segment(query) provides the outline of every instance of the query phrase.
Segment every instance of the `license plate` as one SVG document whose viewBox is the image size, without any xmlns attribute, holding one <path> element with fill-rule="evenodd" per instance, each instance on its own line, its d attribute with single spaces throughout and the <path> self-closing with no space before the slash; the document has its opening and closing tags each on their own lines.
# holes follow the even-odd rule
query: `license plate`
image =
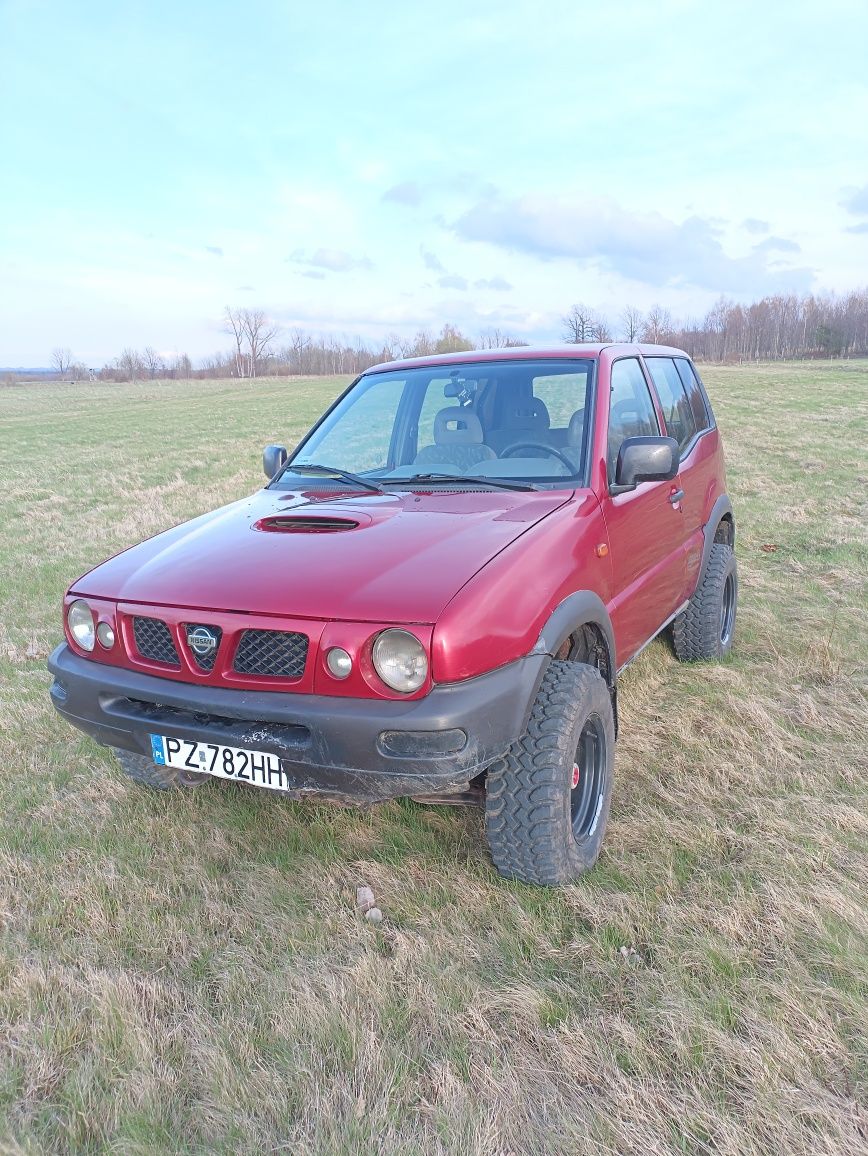
<svg viewBox="0 0 868 1156">
<path fill-rule="evenodd" d="M 157 764 L 211 775 L 215 777 L 232 780 L 281 791 L 289 791 L 289 783 L 277 755 L 226 746 L 151 734 L 153 761 Z"/>
</svg>

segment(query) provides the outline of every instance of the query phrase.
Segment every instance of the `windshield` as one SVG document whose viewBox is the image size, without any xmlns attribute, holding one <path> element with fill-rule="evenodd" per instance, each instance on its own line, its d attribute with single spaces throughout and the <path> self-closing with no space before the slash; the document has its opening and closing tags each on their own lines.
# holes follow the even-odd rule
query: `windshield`
<svg viewBox="0 0 868 1156">
<path fill-rule="evenodd" d="M 549 485 L 582 484 L 586 468 L 593 359 L 517 360 L 420 367 L 365 375 L 336 405 L 297 450 L 277 485 L 292 485 L 292 464 L 327 466 L 387 485 L 420 476 L 445 475 L 475 479 L 509 479 Z"/>
</svg>

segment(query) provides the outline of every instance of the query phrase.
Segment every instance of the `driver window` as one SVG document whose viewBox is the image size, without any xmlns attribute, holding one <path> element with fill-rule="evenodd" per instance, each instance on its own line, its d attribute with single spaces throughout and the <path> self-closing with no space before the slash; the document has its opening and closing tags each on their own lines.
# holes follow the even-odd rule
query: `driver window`
<svg viewBox="0 0 868 1156">
<path fill-rule="evenodd" d="M 626 438 L 637 436 L 659 436 L 659 425 L 649 389 L 638 360 L 634 358 L 625 358 L 617 361 L 612 365 L 611 376 L 607 463 L 609 481 L 614 481 L 619 448 Z"/>
</svg>

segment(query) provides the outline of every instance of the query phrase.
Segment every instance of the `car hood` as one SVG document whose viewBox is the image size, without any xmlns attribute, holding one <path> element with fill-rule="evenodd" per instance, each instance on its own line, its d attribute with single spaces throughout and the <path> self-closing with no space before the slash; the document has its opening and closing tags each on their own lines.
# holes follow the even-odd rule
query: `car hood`
<svg viewBox="0 0 868 1156">
<path fill-rule="evenodd" d="M 315 618 L 380 622 L 433 623 L 455 593 L 494 556 L 571 498 L 572 491 L 511 492 L 497 491 L 342 493 L 322 489 L 305 492 L 266 490 L 166 531 L 102 563 L 74 584 L 73 592 L 122 602 Z"/>
</svg>

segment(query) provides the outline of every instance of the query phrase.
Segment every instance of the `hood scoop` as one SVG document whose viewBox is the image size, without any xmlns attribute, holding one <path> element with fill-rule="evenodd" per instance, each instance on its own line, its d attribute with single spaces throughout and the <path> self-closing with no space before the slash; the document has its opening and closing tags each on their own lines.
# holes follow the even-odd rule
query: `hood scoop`
<svg viewBox="0 0 868 1156">
<path fill-rule="evenodd" d="M 253 528 L 260 531 L 278 533 L 294 533 L 317 534 L 341 532 L 357 529 L 360 524 L 356 519 L 342 517 L 319 515 L 291 514 L 287 513 L 267 516 L 254 523 Z"/>
</svg>

